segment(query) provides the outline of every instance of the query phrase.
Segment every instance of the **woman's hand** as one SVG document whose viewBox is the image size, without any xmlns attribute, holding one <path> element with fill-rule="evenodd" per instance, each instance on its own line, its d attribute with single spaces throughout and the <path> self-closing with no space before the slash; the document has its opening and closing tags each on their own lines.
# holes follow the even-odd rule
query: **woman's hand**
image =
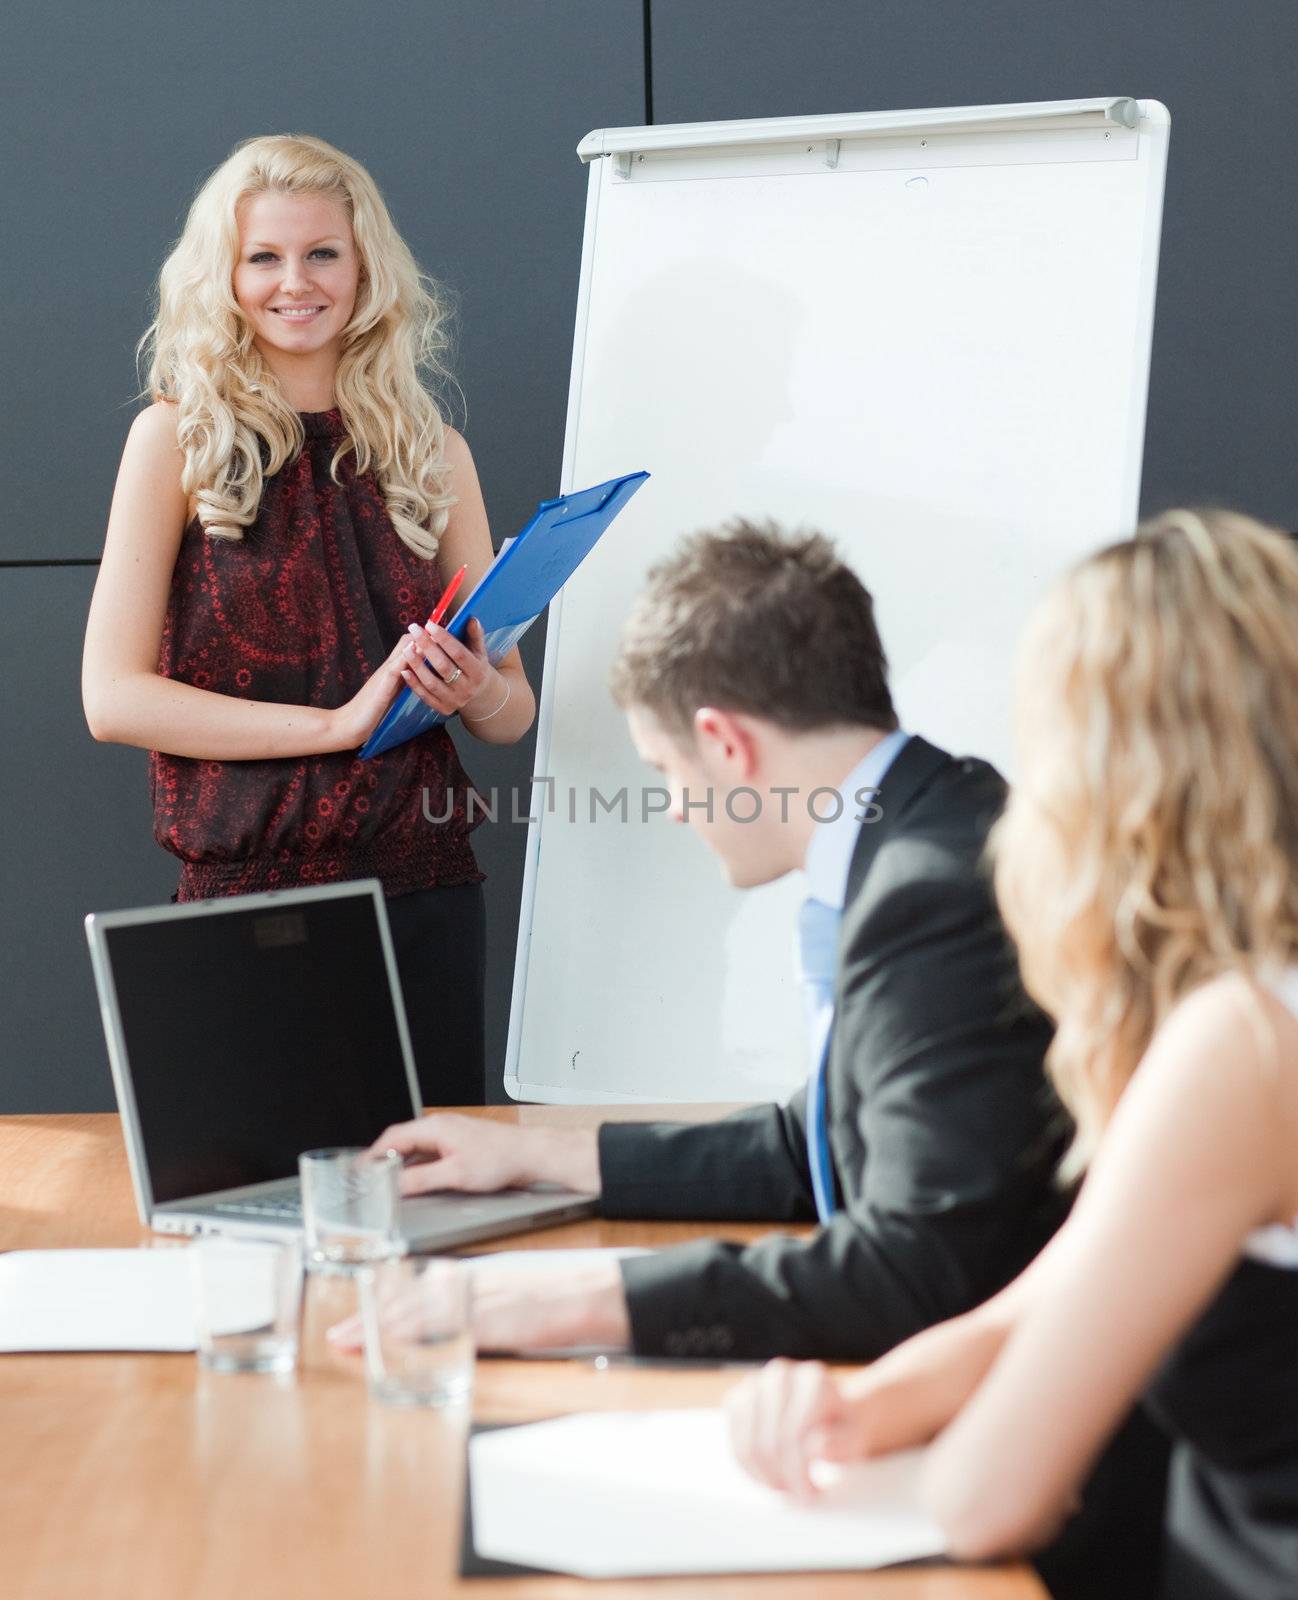
<svg viewBox="0 0 1298 1600">
<path fill-rule="evenodd" d="M 347 703 L 329 713 L 333 731 L 329 747 L 333 750 L 355 749 L 363 745 L 381 721 L 402 685 L 401 668 L 407 658 L 407 643 L 403 638 L 394 648 L 390 655 Z"/>
<path fill-rule="evenodd" d="M 484 632 L 476 617 L 470 621 L 465 642 L 458 641 L 442 626 L 426 629 L 415 623 L 409 626 L 409 638 L 403 646 L 401 677 L 425 705 L 449 718 L 474 704 L 467 714 L 487 712 L 504 695 L 505 681 L 488 660 Z"/>
<path fill-rule="evenodd" d="M 842 1386 L 820 1362 L 796 1362 L 781 1358 L 772 1361 L 725 1396 L 725 1402 L 732 1445 L 741 1464 L 757 1479 L 804 1500 L 817 1493 L 810 1469 L 815 1460 L 847 1461 L 868 1454 L 868 1412 L 853 1404 Z"/>
<path fill-rule="evenodd" d="M 750 1473 L 769 1484 L 803 1497 L 815 1492 L 809 1469 L 814 1460 L 844 1462 L 928 1443 L 952 1420 L 983 1379 L 1002 1346 L 1013 1319 L 1013 1300 L 1008 1290 L 982 1308 L 921 1332 L 869 1366 L 837 1380 L 818 1362 L 773 1361 L 726 1396 L 731 1438 L 737 1457 Z"/>
</svg>

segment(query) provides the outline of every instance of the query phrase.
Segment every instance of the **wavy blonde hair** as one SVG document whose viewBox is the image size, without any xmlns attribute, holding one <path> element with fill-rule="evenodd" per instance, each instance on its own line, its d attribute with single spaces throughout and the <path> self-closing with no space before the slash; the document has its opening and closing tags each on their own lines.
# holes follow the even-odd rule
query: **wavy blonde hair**
<svg viewBox="0 0 1298 1600">
<path fill-rule="evenodd" d="M 1109 1116 L 1162 1019 L 1189 990 L 1229 970 L 1249 974 L 1291 959 L 1298 944 L 1298 555 L 1287 536 L 1237 513 L 1176 510 L 1143 524 L 1133 539 L 1104 549 L 1071 571 L 1038 606 L 1023 641 L 1017 681 L 1017 719 L 1022 773 L 992 837 L 997 897 L 1017 946 L 1026 987 L 1058 1023 L 1046 1065 L 1077 1126 L 1062 1174 L 1075 1177 L 1086 1166 Z"/>
<path fill-rule="evenodd" d="M 435 387 L 455 386 L 440 358 L 447 346 L 445 293 L 418 265 L 394 225 L 378 187 L 362 166 L 326 142 L 307 135 L 274 135 L 244 140 L 204 182 L 191 205 L 181 236 L 159 271 L 155 317 L 136 349 L 149 354 L 146 394 L 178 405 L 177 439 L 185 458 L 181 487 L 196 495 L 199 518 L 208 536 L 238 539 L 256 518 L 265 479 L 294 457 L 304 442 L 303 426 L 256 347 L 232 288 L 239 246 L 237 211 L 243 201 L 267 192 L 336 197 L 351 222 L 360 265 L 354 312 L 345 330 L 334 392 L 348 435 L 331 460 L 331 477 L 350 451 L 358 474 L 373 468 L 395 530 L 409 548 L 425 559 L 434 556 L 455 496 L 448 492 L 444 418 L 420 373 Z M 270 453 L 263 466 L 261 440 Z"/>
</svg>

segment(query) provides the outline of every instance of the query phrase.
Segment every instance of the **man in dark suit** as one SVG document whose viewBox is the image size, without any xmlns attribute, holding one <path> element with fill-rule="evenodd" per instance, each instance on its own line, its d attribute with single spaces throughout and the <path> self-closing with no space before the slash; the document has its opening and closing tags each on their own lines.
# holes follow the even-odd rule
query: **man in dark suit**
<svg viewBox="0 0 1298 1600">
<path fill-rule="evenodd" d="M 1021 990 L 1015 958 L 994 909 L 982 853 L 1005 786 L 987 762 L 955 758 L 897 727 L 870 596 L 825 540 L 739 524 L 723 535 L 700 535 L 654 573 L 625 628 L 612 684 L 641 756 L 665 775 L 674 814 L 702 835 L 741 888 L 805 868 L 811 890 L 800 927 L 810 1081 L 786 1106 L 760 1105 L 707 1125 L 605 1123 L 597 1132 L 505 1127 L 439 1114 L 387 1131 L 378 1143 L 434 1159 L 406 1170 L 407 1192 L 454 1188 L 482 1191 L 547 1179 L 597 1195 L 606 1216 L 822 1222 L 808 1239 L 774 1235 L 747 1247 L 709 1240 L 642 1257 L 578 1267 L 554 1281 L 483 1273 L 474 1313 L 481 1347 L 533 1349 L 595 1342 L 681 1356 L 871 1358 L 924 1327 L 973 1306 L 1005 1284 L 1032 1258 L 1062 1218 L 1065 1202 L 1051 1181 L 1063 1128 L 1041 1068 L 1050 1026 Z"/>
<path fill-rule="evenodd" d="M 706 1241 L 623 1265 L 632 1347 L 675 1354 L 756 1357 L 793 1352 L 834 1360 L 869 1359 L 916 1331 L 986 1298 L 1033 1257 L 1062 1218 L 1064 1201 L 1051 1182 L 1061 1124 L 1041 1071 L 1049 1026 L 1021 993 L 980 861 L 989 827 L 1003 800 L 1003 784 L 986 762 L 953 759 L 916 735 L 898 748 L 877 789 L 877 821 L 848 817 L 847 884 L 833 895 L 832 862 L 818 883 L 816 845 L 830 845 L 829 833 L 814 833 L 807 868 L 815 906 L 843 907 L 833 975 L 832 1020 L 824 1071 L 828 1154 L 824 1198 L 815 1186 L 815 1079 L 784 1106 L 762 1105 L 707 1125 L 605 1124 L 598 1138 L 601 1208 L 605 1216 L 815 1221 L 823 1225 L 807 1240 L 775 1235 L 748 1247 Z M 875 786 L 859 774 L 846 784 L 846 797 Z"/>
<path fill-rule="evenodd" d="M 603 1123 L 598 1132 L 509 1127 L 438 1113 L 387 1131 L 375 1144 L 431 1159 L 403 1174 L 406 1191 L 494 1189 L 548 1179 L 597 1196 L 607 1217 L 820 1222 L 809 1238 L 771 1235 L 748 1247 L 713 1240 L 555 1274 L 475 1271 L 475 1325 L 480 1348 L 532 1350 L 595 1343 L 675 1356 L 873 1358 L 916 1331 L 975 1306 L 1019 1273 L 1062 1219 L 1067 1202 L 1052 1180 L 1067 1130 L 1041 1070 L 1051 1028 L 1027 998 L 994 905 L 983 853 L 1005 786 L 987 762 L 953 757 L 897 727 L 870 596 L 818 535 L 788 537 L 740 523 L 722 535 L 698 535 L 653 573 L 624 630 L 612 684 L 641 756 L 665 775 L 676 820 L 690 823 L 741 888 L 804 869 L 809 891 L 799 923 L 799 966 L 807 1012 L 809 1085 L 784 1106 L 759 1105 L 708 1124 Z M 1141 1600 L 1157 1591 L 1166 1443 L 1137 1412 L 1104 1456 L 1085 1491 L 1083 1511 L 1036 1563 L 1056 1600 Z M 356 1321 L 333 1331 L 343 1344 L 360 1342 Z"/>
</svg>

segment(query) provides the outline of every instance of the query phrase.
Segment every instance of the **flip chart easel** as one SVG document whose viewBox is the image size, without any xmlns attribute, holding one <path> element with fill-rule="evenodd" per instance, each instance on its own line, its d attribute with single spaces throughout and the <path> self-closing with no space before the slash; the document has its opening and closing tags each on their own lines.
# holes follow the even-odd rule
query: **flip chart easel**
<svg viewBox="0 0 1298 1600">
<path fill-rule="evenodd" d="M 535 771 L 551 780 L 533 799 L 506 1071 L 509 1093 L 541 1101 L 731 1100 L 781 1096 L 805 1074 L 799 1007 L 789 963 L 798 882 L 736 892 L 697 839 L 664 819 L 605 685 L 618 628 L 645 575 L 683 533 L 742 514 L 828 532 L 874 594 L 902 724 L 957 752 L 986 756 L 1013 774 L 1009 719 L 1012 655 L 1025 614 L 1048 579 L 1087 549 L 1132 530 L 1137 514 L 1169 116 L 1158 102 L 1118 98 L 595 131 L 578 148 L 590 175 L 563 476 L 564 488 L 644 463 L 654 477 L 626 512 L 619 538 L 595 549 L 550 613 Z"/>
</svg>

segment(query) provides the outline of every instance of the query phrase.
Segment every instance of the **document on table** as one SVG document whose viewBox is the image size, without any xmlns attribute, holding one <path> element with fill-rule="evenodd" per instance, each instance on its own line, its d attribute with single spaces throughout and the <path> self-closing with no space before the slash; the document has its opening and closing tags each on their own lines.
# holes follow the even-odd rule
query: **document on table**
<svg viewBox="0 0 1298 1600">
<path fill-rule="evenodd" d="M 941 1555 L 946 1547 L 940 1528 L 921 1508 L 917 1486 L 923 1451 L 906 1451 L 846 1467 L 818 1464 L 814 1470 L 823 1492 L 808 1506 L 750 1479 L 732 1455 L 724 1414 L 717 1409 L 581 1415 L 476 1435 L 468 1444 L 474 1540 L 478 1555 L 591 1578 L 782 1571 L 861 1570 Z"/>
<path fill-rule="evenodd" d="M 139 1350 L 143 1351 L 193 1351 L 195 1347 L 188 1250 L 175 1247 L 147 1249 L 69 1249 L 18 1251 L 0 1254 L 0 1352 Z"/>
</svg>

